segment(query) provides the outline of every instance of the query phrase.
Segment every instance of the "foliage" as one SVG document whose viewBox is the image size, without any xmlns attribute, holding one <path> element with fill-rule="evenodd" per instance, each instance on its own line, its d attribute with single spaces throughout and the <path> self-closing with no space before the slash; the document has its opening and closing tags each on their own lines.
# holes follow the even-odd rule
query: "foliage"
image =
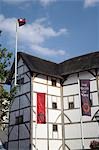
<svg viewBox="0 0 99 150">
<path fill-rule="evenodd" d="M 93 150 L 99 150 L 99 141 L 94 140 L 90 142 L 90 148 Z"/>
<path fill-rule="evenodd" d="M 10 60 L 12 56 L 12 53 L 6 51 L 8 50 L 5 48 L 1 48 L 0 46 L 0 80 L 3 81 L 7 78 L 8 74 L 8 68 L 11 64 L 10 65 Z"/>
<path fill-rule="evenodd" d="M 11 65 L 11 61 L 12 53 L 8 52 L 9 51 L 5 48 L 2 48 L 0 45 L 0 127 L 2 126 L 2 122 L 3 124 L 7 115 L 8 109 L 12 99 L 13 99 L 15 92 L 16 89 L 14 87 L 9 93 L 9 89 L 8 91 L 6 87 L 5 89 L 6 81 L 7 77 L 8 79 L 9 74 L 9 70 Z"/>
</svg>

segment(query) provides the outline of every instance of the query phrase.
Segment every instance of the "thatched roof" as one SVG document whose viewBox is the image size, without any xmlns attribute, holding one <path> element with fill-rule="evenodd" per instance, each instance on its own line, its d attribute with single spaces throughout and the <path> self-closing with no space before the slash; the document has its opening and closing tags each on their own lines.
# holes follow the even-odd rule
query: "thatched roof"
<svg viewBox="0 0 99 150">
<path fill-rule="evenodd" d="M 87 70 L 99 68 L 99 52 L 95 52 L 91 53 L 77 57 L 67 60 L 59 64 L 59 68 L 61 76 L 63 75 L 67 75 L 79 72 L 85 71 Z"/>
<path fill-rule="evenodd" d="M 85 71 L 92 69 L 96 69 L 99 68 L 99 52 L 95 52 L 80 56 L 67 60 L 58 64 L 57 64 L 53 62 L 49 61 L 36 57 L 33 56 L 26 53 L 20 52 L 18 52 L 18 60 L 21 57 L 24 61 L 24 62 L 27 66 L 29 69 L 31 73 L 38 73 L 54 77 L 62 79 L 65 75 L 68 75 L 80 72 Z M 11 72 L 14 72 L 14 63 L 11 70 Z M 9 83 L 11 80 L 11 75 L 9 78 Z"/>
</svg>

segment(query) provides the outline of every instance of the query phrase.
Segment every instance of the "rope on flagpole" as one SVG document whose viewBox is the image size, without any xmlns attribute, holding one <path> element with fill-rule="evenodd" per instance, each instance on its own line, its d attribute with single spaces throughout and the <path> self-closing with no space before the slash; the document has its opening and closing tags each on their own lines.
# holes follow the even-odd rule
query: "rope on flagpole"
<svg viewBox="0 0 99 150">
<path fill-rule="evenodd" d="M 80 80 L 78 76 L 78 84 L 79 94 L 79 98 L 80 110 L 80 116 L 81 128 L 81 133 L 82 145 L 82 149 L 84 149 L 84 140 L 83 127 L 82 114 L 81 104 L 81 100 L 80 87 Z"/>
<path fill-rule="evenodd" d="M 17 44 L 18 46 L 17 42 L 18 44 L 17 40 L 18 42 L 17 29 L 17 20 L 16 23 L 16 41 L 15 46 L 16 44 L 15 49 L 15 87 L 17 84 Z"/>
</svg>

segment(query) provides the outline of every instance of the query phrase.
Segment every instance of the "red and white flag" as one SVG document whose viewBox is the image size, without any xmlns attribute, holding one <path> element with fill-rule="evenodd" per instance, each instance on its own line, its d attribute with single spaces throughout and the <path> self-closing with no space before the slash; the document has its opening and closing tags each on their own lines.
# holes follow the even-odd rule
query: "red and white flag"
<svg viewBox="0 0 99 150">
<path fill-rule="evenodd" d="M 18 19 L 18 21 L 19 27 L 24 25 L 25 23 L 26 25 L 26 19 L 25 18 L 22 18 Z"/>
<path fill-rule="evenodd" d="M 37 93 L 37 124 L 45 124 L 46 122 L 46 118 L 45 105 L 45 93 Z"/>
</svg>

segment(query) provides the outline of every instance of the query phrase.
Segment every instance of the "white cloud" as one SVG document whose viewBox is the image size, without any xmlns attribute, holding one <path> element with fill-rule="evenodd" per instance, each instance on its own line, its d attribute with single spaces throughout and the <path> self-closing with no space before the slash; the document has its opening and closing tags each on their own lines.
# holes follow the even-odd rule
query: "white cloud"
<svg viewBox="0 0 99 150">
<path fill-rule="evenodd" d="M 58 1 L 56 0 L 39 0 L 42 5 L 45 6 L 46 6 L 53 2 Z"/>
<path fill-rule="evenodd" d="M 24 47 L 24 50 L 26 46 L 27 46 L 29 50 L 30 50 L 41 53 L 43 55 L 63 55 L 66 53 L 62 50 L 58 50 L 46 48 L 42 47 L 42 44 L 43 46 L 45 41 L 49 39 L 58 37 L 63 35 L 67 33 L 67 29 L 63 28 L 62 28 L 57 31 L 56 31 L 50 26 L 45 25 L 46 18 L 41 18 L 36 20 L 33 23 L 29 24 L 28 23 L 25 25 L 21 27 L 18 27 L 18 47 Z M 2 15 L 0 15 L 0 30 L 1 30 L 7 34 L 5 35 L 9 37 L 9 43 L 14 43 L 15 39 L 16 31 L 15 32 L 16 22 L 16 18 L 6 18 Z M 11 46 L 14 47 L 14 45 Z"/>
<path fill-rule="evenodd" d="M 32 45 L 32 48 L 36 50 L 37 53 L 42 53 L 44 55 L 58 55 L 56 56 L 60 55 L 58 56 L 63 55 L 65 54 L 65 51 L 61 50 L 50 49 L 48 48 L 42 47 L 38 45 Z"/>
<path fill-rule="evenodd" d="M 98 2 L 99 4 L 99 0 L 84 0 L 84 6 L 86 7 L 90 7 L 96 5 Z"/>
</svg>

